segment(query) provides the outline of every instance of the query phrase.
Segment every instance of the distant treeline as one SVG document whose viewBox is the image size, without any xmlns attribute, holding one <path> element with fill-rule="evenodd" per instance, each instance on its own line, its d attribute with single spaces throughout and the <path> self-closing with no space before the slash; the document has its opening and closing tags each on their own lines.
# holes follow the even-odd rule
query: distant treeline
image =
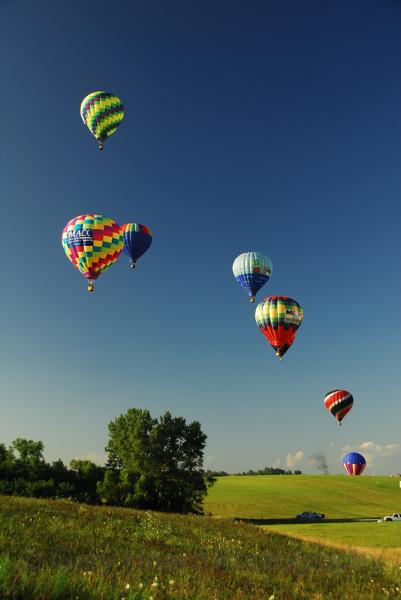
<svg viewBox="0 0 401 600">
<path fill-rule="evenodd" d="M 281 469 L 281 468 L 266 467 L 259 470 L 249 470 L 245 472 L 233 473 L 232 475 L 246 476 L 247 475 L 301 475 L 303 471 L 297 470 L 293 470 L 295 471 Z M 224 471 L 213 471 L 209 470 L 205 473 L 212 477 L 218 477 L 227 476 L 231 474 Z"/>
</svg>

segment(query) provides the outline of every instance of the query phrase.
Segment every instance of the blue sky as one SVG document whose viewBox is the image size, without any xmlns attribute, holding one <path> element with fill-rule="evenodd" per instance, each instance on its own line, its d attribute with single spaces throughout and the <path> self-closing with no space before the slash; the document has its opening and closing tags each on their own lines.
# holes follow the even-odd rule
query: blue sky
<svg viewBox="0 0 401 600">
<path fill-rule="evenodd" d="M 201 423 L 208 436 L 206 463 L 208 467 L 234 471 L 274 464 L 316 473 L 312 458 L 317 453 L 325 455 L 331 472 L 341 472 L 341 456 L 349 449 L 360 451 L 369 459 L 365 474 L 400 472 L 400 300 L 401 6 L 396 0 L 245 2 L 128 1 L 119 3 L 0 1 L 0 53 L 2 85 L 1 206 L 3 216 L 0 309 L 1 442 L 9 443 L 17 437 L 44 440 L 47 458 L 103 457 L 108 422 L 131 407 L 148 408 L 155 417 L 168 410 Z M 86 212 L 99 212 L 122 222 L 135 221 L 148 225 L 154 233 L 154 244 L 133 273 L 123 257 L 98 280 L 94 294 L 87 294 L 85 281 L 66 259 L 60 243 L 61 230 L 69 219 Z M 274 272 L 258 299 L 267 294 L 291 295 L 306 313 L 294 344 L 281 365 L 254 322 L 254 309 L 232 276 L 231 265 L 238 253 L 256 249 L 271 256 Z M 99 88 L 120 95 L 127 111 L 125 120 L 102 154 L 79 118 L 81 98 Z M 355 405 L 340 427 L 323 406 L 324 393 L 334 388 L 346 388 L 354 395 Z"/>
</svg>

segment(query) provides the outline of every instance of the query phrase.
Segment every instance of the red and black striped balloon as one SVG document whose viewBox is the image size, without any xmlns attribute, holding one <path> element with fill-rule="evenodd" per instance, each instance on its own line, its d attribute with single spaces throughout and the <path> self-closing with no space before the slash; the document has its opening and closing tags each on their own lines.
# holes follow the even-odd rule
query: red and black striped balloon
<svg viewBox="0 0 401 600">
<path fill-rule="evenodd" d="M 331 412 L 331 413 L 340 423 L 346 414 L 351 410 L 353 403 L 353 396 L 346 390 L 337 389 L 331 391 L 326 394 L 324 400 L 324 404 L 327 410 Z"/>
</svg>

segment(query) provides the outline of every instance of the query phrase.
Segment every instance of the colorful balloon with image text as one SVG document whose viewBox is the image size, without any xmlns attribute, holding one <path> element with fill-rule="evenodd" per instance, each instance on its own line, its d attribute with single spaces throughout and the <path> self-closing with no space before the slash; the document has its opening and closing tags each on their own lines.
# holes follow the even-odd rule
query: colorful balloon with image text
<svg viewBox="0 0 401 600">
<path fill-rule="evenodd" d="M 281 359 L 294 342 L 296 332 L 302 322 L 303 316 L 303 310 L 298 302 L 287 296 L 267 296 L 257 307 L 255 313 L 255 320 L 263 334 L 276 352 L 276 355 Z"/>
<path fill-rule="evenodd" d="M 90 282 L 89 291 L 93 291 L 93 282 L 117 260 L 123 249 L 123 235 L 120 227 L 113 219 L 97 214 L 84 214 L 74 218 L 67 223 L 62 232 L 62 246 L 69 260 L 81 273 Z"/>
</svg>

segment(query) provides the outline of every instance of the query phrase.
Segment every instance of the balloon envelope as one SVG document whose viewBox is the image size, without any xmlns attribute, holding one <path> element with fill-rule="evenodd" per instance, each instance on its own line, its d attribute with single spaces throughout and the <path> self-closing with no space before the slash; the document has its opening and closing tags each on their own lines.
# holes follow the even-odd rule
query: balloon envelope
<svg viewBox="0 0 401 600">
<path fill-rule="evenodd" d="M 353 397 L 349 392 L 345 390 L 338 389 L 330 391 L 326 394 L 324 400 L 324 404 L 326 408 L 340 423 L 344 417 L 351 409 L 353 405 Z"/>
<path fill-rule="evenodd" d="M 131 266 L 134 267 L 136 262 L 149 248 L 152 242 L 152 234 L 150 229 L 144 225 L 136 223 L 127 223 L 122 225 L 121 229 L 123 234 L 124 244 L 124 253 L 130 257 L 131 261 Z"/>
<path fill-rule="evenodd" d="M 108 92 L 102 91 L 97 91 L 86 96 L 81 103 L 80 110 L 81 118 L 90 131 L 98 141 L 100 149 L 103 149 L 103 142 L 115 132 L 121 123 L 124 117 L 124 108 L 121 100 L 116 96 Z"/>
<path fill-rule="evenodd" d="M 285 354 L 292 344 L 295 338 L 295 334 L 301 323 L 303 318 L 303 310 L 297 302 L 287 296 L 267 296 L 257 307 L 255 313 L 255 319 L 260 329 L 276 352 L 277 356 L 281 357 Z"/>
<path fill-rule="evenodd" d="M 356 476 L 361 474 L 365 468 L 366 464 L 366 459 L 360 454 L 355 452 L 351 452 L 344 456 L 343 460 L 343 464 L 346 471 L 349 475 Z"/>
<path fill-rule="evenodd" d="M 245 252 L 238 256 L 234 261 L 232 268 L 235 278 L 247 292 L 250 298 L 252 303 L 257 293 L 269 279 L 273 271 L 272 263 L 269 257 L 259 252 Z"/>
<path fill-rule="evenodd" d="M 68 258 L 87 280 L 93 281 L 117 260 L 123 248 L 123 235 L 120 227 L 113 219 L 97 214 L 84 214 L 76 217 L 68 222 L 62 231 L 62 242 L 63 248 Z"/>
</svg>

